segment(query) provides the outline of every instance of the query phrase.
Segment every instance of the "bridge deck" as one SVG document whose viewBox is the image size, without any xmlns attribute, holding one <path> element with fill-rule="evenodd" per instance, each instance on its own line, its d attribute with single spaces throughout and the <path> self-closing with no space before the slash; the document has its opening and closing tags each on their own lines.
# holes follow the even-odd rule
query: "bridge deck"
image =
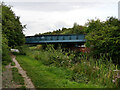
<svg viewBox="0 0 120 90">
<path fill-rule="evenodd" d="M 52 43 L 81 43 L 86 42 L 85 35 L 81 34 L 82 35 L 48 35 L 34 36 L 27 36 L 26 39 L 26 44 L 39 44 Z"/>
</svg>

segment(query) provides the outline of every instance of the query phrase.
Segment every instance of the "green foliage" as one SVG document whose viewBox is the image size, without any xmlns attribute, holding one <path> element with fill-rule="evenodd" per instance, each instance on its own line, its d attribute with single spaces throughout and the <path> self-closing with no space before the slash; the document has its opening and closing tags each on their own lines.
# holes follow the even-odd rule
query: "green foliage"
<svg viewBox="0 0 120 90">
<path fill-rule="evenodd" d="M 54 49 L 53 46 L 54 45 L 47 45 L 49 46 L 45 49 L 47 50 L 39 50 L 39 51 L 34 48 L 34 50 L 32 47 L 32 50 L 28 50 L 27 55 L 29 55 L 31 57 L 36 59 L 37 60 L 50 67 L 52 66 L 56 67 L 60 67 L 71 70 L 72 71 L 71 76 L 69 79 L 69 80 L 74 81 L 78 83 L 87 83 L 85 84 L 91 83 L 102 86 L 111 88 L 115 87 L 119 87 L 119 81 L 116 81 L 116 84 L 111 81 L 115 79 L 112 77 L 116 77 L 116 75 L 113 70 L 117 69 L 115 65 L 114 65 L 110 59 L 107 59 L 105 55 L 101 55 L 100 58 L 101 59 L 95 59 L 87 56 L 87 54 L 79 53 L 72 52 L 68 51 L 67 52 L 59 47 L 58 49 Z"/>
<path fill-rule="evenodd" d="M 76 23 L 75 22 L 72 28 L 65 28 L 63 27 L 61 31 L 60 29 L 52 32 L 42 33 L 44 34 L 38 34 L 38 36 L 41 35 L 48 34 L 52 35 L 57 34 L 86 34 L 87 43 L 86 41 L 85 45 L 90 48 L 91 48 L 91 52 L 90 54 L 95 57 L 99 58 L 101 54 L 102 55 L 106 55 L 107 56 L 106 58 L 110 59 L 110 57 L 113 61 L 114 62 L 118 64 L 119 62 L 120 64 L 120 59 L 119 61 L 120 55 L 120 46 L 119 48 L 120 42 L 120 21 L 117 19 L 113 17 L 109 17 L 106 21 L 100 21 L 100 19 L 93 20 L 95 19 L 89 20 L 89 21 L 85 26 L 81 26 Z"/>
<path fill-rule="evenodd" d="M 38 45 L 37 44 L 36 49 L 39 50 L 43 49 L 43 46 L 42 45 Z"/>
<path fill-rule="evenodd" d="M 10 51 L 9 50 L 10 48 L 8 46 L 8 42 L 4 35 L 2 35 L 2 63 L 5 65 L 9 64 L 10 61 L 11 63 Z"/>
<path fill-rule="evenodd" d="M 24 85 L 24 79 L 21 75 L 21 73 L 20 75 L 17 68 L 12 68 L 13 81 L 18 85 Z"/>
<path fill-rule="evenodd" d="M 46 65 L 52 65 L 50 64 L 57 66 L 62 67 L 60 66 L 65 67 L 70 67 L 75 63 L 80 60 L 78 59 L 77 58 L 77 54 L 73 54 L 75 53 L 71 51 L 66 52 L 66 50 L 65 49 L 61 49 L 61 47 L 60 47 L 56 50 L 53 45 L 48 45 L 46 49 L 44 50 L 36 50 L 36 48 L 35 48 L 30 51 L 28 49 L 27 53 L 30 57 L 31 54 L 32 57 L 38 60 L 40 60 Z M 32 54 L 33 53 L 35 54 Z"/>
<path fill-rule="evenodd" d="M 73 67 L 73 72 L 74 70 L 75 74 L 73 74 L 73 80 L 75 80 L 77 82 L 82 82 L 89 83 L 87 82 L 92 81 L 92 83 L 103 85 L 110 88 L 117 87 L 119 87 L 119 85 L 117 86 L 111 81 L 115 78 L 112 77 L 116 75 L 115 74 L 113 70 L 117 69 L 116 68 L 114 64 L 110 61 L 109 61 L 104 58 L 105 59 L 100 59 L 96 61 L 93 59 L 88 60 L 90 61 L 83 59 L 85 60 L 80 61 L 82 62 L 77 64 Z M 119 83 L 118 81 L 117 83 Z"/>
<path fill-rule="evenodd" d="M 11 62 L 11 66 L 15 66 L 15 63 L 13 62 Z"/>
<path fill-rule="evenodd" d="M 63 34 L 61 35 L 66 34 L 85 34 L 84 30 L 85 28 L 85 26 L 77 25 L 79 24 L 75 23 L 74 24 L 72 28 L 64 28 L 64 27 L 61 29 L 56 30 L 52 32 L 47 32 L 42 34 L 40 33 L 35 35 L 35 36 L 44 35 L 56 35 Z"/>
<path fill-rule="evenodd" d="M 17 54 L 26 55 L 26 50 L 28 49 L 26 45 L 22 45 L 24 46 L 19 46 L 15 47 L 19 50 L 19 53 Z"/>
<path fill-rule="evenodd" d="M 21 21 L 20 23 L 19 18 L 17 15 L 16 17 L 13 11 L 12 11 L 10 6 L 8 6 L 3 3 L 0 5 L 1 8 L 2 6 L 2 13 L 0 13 L 0 27 L 1 25 L 2 27 L 2 57 L 3 65 L 5 65 L 11 62 L 10 51 L 11 48 L 14 48 L 19 46 L 21 53 L 24 54 L 23 49 L 20 49 L 23 47 L 20 45 L 23 45 L 25 41 L 25 37 L 23 33 L 23 28 L 25 28 L 25 26 L 22 26 Z M 1 30 L 1 27 L 0 28 Z"/>
<path fill-rule="evenodd" d="M 73 27 L 70 33 L 73 34 L 85 34 L 84 29 L 86 28 L 83 26 L 81 26 L 76 23 L 74 23 Z"/>
<path fill-rule="evenodd" d="M 70 81 L 69 78 L 71 78 L 72 72 L 72 71 L 66 68 L 51 66 L 46 66 L 42 63 L 41 63 L 40 59 L 39 61 L 32 58 L 30 57 L 32 56 L 28 56 L 18 55 L 17 58 L 16 58 L 25 71 L 27 71 L 27 74 L 31 79 L 36 88 L 105 88 L 103 87 L 98 85 L 90 84 L 92 83 L 87 84 L 74 82 L 75 81 Z"/>
<path fill-rule="evenodd" d="M 0 4 L 0 61 L 2 58 L 2 9 Z M 0 67 L 1 69 L 1 64 Z M 0 69 L 0 71 L 1 71 L 1 70 Z"/>
<path fill-rule="evenodd" d="M 5 6 L 7 5 L 2 4 L 2 34 L 6 35 L 6 37 L 8 40 L 8 46 L 12 47 L 13 48 L 16 46 L 20 46 L 24 44 L 25 40 L 25 37 L 23 33 L 23 28 L 25 28 L 25 26 L 22 26 L 22 25 L 19 19 L 21 18 L 17 16 L 15 16 L 15 15 L 13 11 L 12 11 L 10 6 Z"/>
<path fill-rule="evenodd" d="M 109 19 L 104 22 L 100 21 L 99 19 L 95 20 L 92 20 L 88 22 L 87 26 L 88 28 L 86 30 L 87 35 L 86 36 L 87 41 L 87 45 L 90 46 L 93 56 L 100 56 L 100 54 L 104 54 L 108 56 L 107 58 L 110 57 L 108 58 L 112 58 L 113 61 L 117 63 L 120 62 L 119 60 L 120 56 L 120 46 L 119 48 L 120 42 L 120 21 L 118 19 L 111 17 L 112 18 L 107 18 Z"/>
</svg>

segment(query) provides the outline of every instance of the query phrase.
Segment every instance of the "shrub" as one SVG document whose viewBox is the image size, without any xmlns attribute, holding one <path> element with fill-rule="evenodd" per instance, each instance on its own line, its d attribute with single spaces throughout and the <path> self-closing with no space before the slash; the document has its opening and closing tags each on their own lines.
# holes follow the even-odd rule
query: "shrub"
<svg viewBox="0 0 120 90">
<path fill-rule="evenodd" d="M 27 45 L 22 45 L 24 46 L 16 46 L 15 48 L 19 50 L 19 53 L 12 53 L 15 54 L 26 55 L 27 51 L 28 50 L 29 50 Z"/>
<path fill-rule="evenodd" d="M 10 53 L 9 49 L 10 49 L 8 46 L 8 42 L 4 35 L 2 37 L 2 64 L 5 65 L 9 64 L 11 61 Z"/>
<path fill-rule="evenodd" d="M 88 22 L 86 32 L 87 32 L 86 37 L 87 40 L 86 45 L 90 47 L 92 52 L 91 52 L 93 56 L 98 57 L 99 59 L 100 55 L 101 54 L 106 54 L 110 57 L 112 58 L 113 62 L 117 63 L 118 64 L 120 63 L 119 59 L 120 59 L 120 33 L 119 34 L 120 30 L 119 32 L 120 28 L 120 21 L 118 19 L 111 17 L 109 18 L 104 23 L 102 20 L 102 23 L 99 19 L 95 20 L 91 20 Z"/>
<path fill-rule="evenodd" d="M 37 45 L 36 48 L 38 50 L 42 50 L 43 46 L 42 48 L 42 45 Z"/>
</svg>

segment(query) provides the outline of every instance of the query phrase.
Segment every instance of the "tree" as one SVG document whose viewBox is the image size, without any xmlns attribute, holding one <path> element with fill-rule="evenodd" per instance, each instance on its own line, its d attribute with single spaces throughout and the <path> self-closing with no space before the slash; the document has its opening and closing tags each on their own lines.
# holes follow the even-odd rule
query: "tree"
<svg viewBox="0 0 120 90">
<path fill-rule="evenodd" d="M 25 41 L 25 37 L 23 33 L 23 28 L 25 28 L 25 26 L 22 26 L 21 22 L 20 21 L 18 16 L 15 16 L 14 12 L 10 9 L 12 8 L 3 4 L 5 3 L 3 3 L 0 5 L 2 8 L 2 13 L 1 12 L 0 15 L 2 14 L 2 19 L 0 16 L 0 26 L 2 25 L 2 58 L 3 64 L 9 64 L 7 63 L 11 62 L 10 53 L 10 48 L 12 48 L 23 45 Z"/>
<path fill-rule="evenodd" d="M 6 35 L 2 35 L 2 63 L 5 65 L 9 63 L 10 62 L 11 62 L 10 52 L 9 49 L 8 45 L 8 41 L 5 36 Z"/>
<path fill-rule="evenodd" d="M 118 19 L 111 17 L 109 18 L 108 19 L 108 20 L 102 22 L 98 19 L 99 20 L 92 20 L 88 22 L 86 31 L 87 33 L 86 37 L 87 41 L 87 43 L 86 43 L 92 50 L 92 54 L 95 56 L 100 56 L 100 54 L 104 54 L 108 56 L 114 60 L 114 62 L 118 61 L 120 57 L 120 45 L 119 47 L 120 43 L 120 21 Z"/>
<path fill-rule="evenodd" d="M 1 10 L 2 6 L 0 4 L 0 59 L 2 59 L 2 54 L 1 56 L 2 52 L 2 8 Z"/>
<path fill-rule="evenodd" d="M 85 34 L 84 31 L 84 26 L 81 26 L 76 23 L 75 22 L 71 31 L 72 34 Z"/>
<path fill-rule="evenodd" d="M 70 34 L 85 34 L 85 31 L 84 31 L 86 27 L 84 26 L 79 25 L 76 23 L 75 22 L 72 28 L 66 28 L 64 27 L 61 29 L 56 30 L 52 32 L 48 32 L 41 34 L 42 33 L 36 34 L 35 35 L 35 36 L 46 35 L 58 35 L 63 34 L 61 35 Z"/>
<path fill-rule="evenodd" d="M 14 12 L 10 9 L 12 8 L 3 4 L 2 5 L 2 33 L 5 34 L 5 35 L 8 40 L 8 46 L 14 48 L 15 46 L 19 46 L 23 45 L 25 41 L 25 37 L 23 33 L 23 29 L 26 27 L 22 25 L 19 19 L 21 19 L 17 16 L 15 16 Z"/>
</svg>

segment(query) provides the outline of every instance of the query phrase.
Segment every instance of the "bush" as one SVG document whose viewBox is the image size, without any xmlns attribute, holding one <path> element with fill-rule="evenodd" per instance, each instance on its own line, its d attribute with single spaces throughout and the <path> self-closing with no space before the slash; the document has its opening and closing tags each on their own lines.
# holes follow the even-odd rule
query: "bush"
<svg viewBox="0 0 120 90">
<path fill-rule="evenodd" d="M 28 51 L 28 46 L 26 45 L 22 45 L 24 46 L 16 46 L 15 48 L 19 50 L 19 53 L 13 53 L 13 54 L 26 55 L 27 49 Z"/>
<path fill-rule="evenodd" d="M 8 47 L 8 43 L 6 42 L 8 42 L 4 35 L 2 37 L 2 64 L 5 65 L 9 64 L 11 61 L 10 53 L 9 49 L 11 48 Z"/>
<path fill-rule="evenodd" d="M 37 45 L 36 48 L 38 50 L 42 50 L 43 49 L 42 45 Z"/>
<path fill-rule="evenodd" d="M 86 45 L 88 45 L 91 49 L 91 51 L 92 55 L 98 58 L 100 57 L 100 54 L 105 54 L 109 56 L 109 57 L 113 59 L 111 60 L 117 64 L 119 64 L 120 62 L 120 45 L 119 47 L 120 43 L 120 21 L 118 19 L 111 17 L 109 18 L 105 22 L 101 22 L 98 18 L 97 20 L 92 20 L 88 22 L 86 31 L 87 33 L 86 38 L 87 40 Z"/>
</svg>

